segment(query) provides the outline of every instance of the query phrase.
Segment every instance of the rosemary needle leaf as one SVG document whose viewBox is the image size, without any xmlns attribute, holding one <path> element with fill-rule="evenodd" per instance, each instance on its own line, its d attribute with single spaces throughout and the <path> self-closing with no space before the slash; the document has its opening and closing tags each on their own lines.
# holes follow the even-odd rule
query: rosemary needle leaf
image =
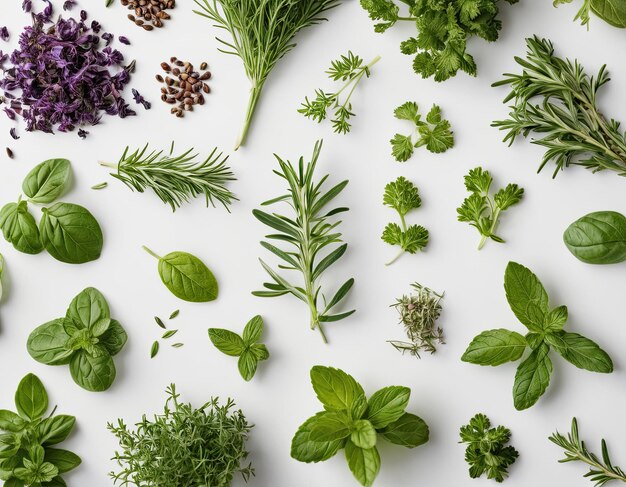
<svg viewBox="0 0 626 487">
<path fill-rule="evenodd" d="M 110 174 L 123 182 L 130 188 L 142 193 L 147 189 L 151 189 L 164 203 L 169 204 L 173 211 L 197 196 L 204 195 L 207 206 L 216 206 L 216 202 L 221 204 L 229 211 L 229 205 L 238 198 L 226 187 L 227 183 L 235 180 L 234 175 L 226 164 L 228 157 L 218 153 L 215 147 L 204 161 L 197 160 L 198 154 L 194 153 L 192 148 L 179 155 L 174 155 L 174 145 L 172 144 L 169 154 L 163 154 L 163 151 L 148 151 L 148 143 L 142 149 L 138 149 L 129 154 L 128 146 L 116 166 L 101 162 L 102 165 L 117 169 L 117 173 Z"/>
<path fill-rule="evenodd" d="M 175 318 L 179 315 L 180 311 L 180 310 L 176 309 L 178 310 L 173 311 L 169 317 L 170 321 L 171 320 Z"/>
<path fill-rule="evenodd" d="M 155 316 L 154 319 L 158 326 L 164 329 L 166 329 L 166 326 L 162 320 L 162 319 L 157 316 Z"/>
<path fill-rule="evenodd" d="M 168 339 L 175 335 L 178 331 L 179 330 L 167 330 L 162 336 L 163 339 Z"/>
<path fill-rule="evenodd" d="M 154 341 L 151 348 L 150 358 L 154 358 L 158 353 L 159 349 L 159 343 L 158 341 Z"/>
<path fill-rule="evenodd" d="M 175 343 L 171 345 L 174 348 L 180 348 L 184 346 L 184 344 L 179 342 L 177 343 Z"/>
<path fill-rule="evenodd" d="M 105 188 L 109 185 L 108 184 L 107 182 L 104 182 L 97 184 L 91 187 L 91 189 L 96 190 L 100 190 Z"/>
</svg>

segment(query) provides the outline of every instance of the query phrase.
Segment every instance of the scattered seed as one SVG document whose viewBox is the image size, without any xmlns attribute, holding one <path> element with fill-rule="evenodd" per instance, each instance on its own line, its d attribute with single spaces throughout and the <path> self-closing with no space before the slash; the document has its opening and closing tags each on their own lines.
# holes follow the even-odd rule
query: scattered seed
<svg viewBox="0 0 626 487">
<path fill-rule="evenodd" d="M 179 348 L 183 346 L 184 346 L 184 344 L 179 342 L 177 343 L 175 343 L 171 345 L 174 348 Z"/>
<path fill-rule="evenodd" d="M 167 330 L 162 336 L 163 339 L 168 339 L 175 335 L 178 331 L 179 330 Z"/>
<path fill-rule="evenodd" d="M 150 358 L 154 358 L 157 354 L 159 350 L 159 342 L 157 341 L 155 341 L 152 345 L 151 349 Z"/>
<path fill-rule="evenodd" d="M 97 184 L 91 187 L 91 189 L 96 190 L 100 190 L 105 188 L 109 185 L 108 184 L 107 182 L 104 182 Z"/>
<path fill-rule="evenodd" d="M 154 317 L 154 318 L 157 325 L 164 329 L 166 329 L 166 327 L 162 320 L 157 316 Z"/>
<path fill-rule="evenodd" d="M 133 19 L 129 13 L 129 19 L 149 31 L 155 27 L 159 28 L 163 26 L 163 21 L 171 18 L 169 14 L 165 10 L 174 8 L 176 3 L 172 0 L 122 0 L 122 4 L 130 10 L 134 12 Z M 106 0 L 111 3 L 115 0 Z M 142 23 L 136 23 L 139 19 Z"/>
<path fill-rule="evenodd" d="M 12 159 L 14 158 L 14 154 L 12 150 L 8 147 L 6 147 L 6 153 L 9 158 Z"/>
<path fill-rule="evenodd" d="M 205 62 L 202 62 L 200 66 L 200 70 L 206 70 L 208 66 L 209 65 Z"/>
<path fill-rule="evenodd" d="M 173 311 L 170 316 L 169 318 L 170 320 L 175 318 L 179 315 L 180 311 L 180 310 L 176 309 L 178 310 Z"/>
</svg>

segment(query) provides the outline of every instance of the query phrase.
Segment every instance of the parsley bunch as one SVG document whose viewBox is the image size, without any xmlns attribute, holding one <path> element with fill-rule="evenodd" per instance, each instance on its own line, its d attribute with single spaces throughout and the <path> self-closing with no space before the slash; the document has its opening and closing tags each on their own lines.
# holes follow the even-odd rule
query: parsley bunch
<svg viewBox="0 0 626 487">
<path fill-rule="evenodd" d="M 385 228 L 381 237 L 383 241 L 391 245 L 397 245 L 401 247 L 400 252 L 390 261 L 385 265 L 391 265 L 405 252 L 413 254 L 423 249 L 428 244 L 429 232 L 423 226 L 417 225 L 406 226 L 405 216 L 412 210 L 421 207 L 421 199 L 419 195 L 418 188 L 411 182 L 401 176 L 396 181 L 388 183 L 385 188 L 383 199 L 383 204 L 391 208 L 395 209 L 400 217 L 401 225 L 394 223 L 389 223 Z"/>
<path fill-rule="evenodd" d="M 481 250 L 488 239 L 504 244 L 504 239 L 495 234 L 501 213 L 521 201 L 525 190 L 516 184 L 509 184 L 495 193 L 492 198 L 489 193 L 493 179 L 489 172 L 478 167 L 471 170 L 465 177 L 465 186 L 472 194 L 463 201 L 461 207 L 457 208 L 458 221 L 468 222 L 478 230 L 482 237 L 477 249 Z"/>
<path fill-rule="evenodd" d="M 507 468 L 515 462 L 519 455 L 515 447 L 506 444 L 510 441 L 511 431 L 503 426 L 492 428 L 488 417 L 479 413 L 474 416 L 467 425 L 462 426 L 460 430 L 461 443 L 467 443 L 465 459 L 469 466 L 469 474 L 471 478 L 478 478 L 486 473 L 488 479 L 494 479 L 498 482 L 502 482 L 508 475 Z"/>
<path fill-rule="evenodd" d="M 407 102 L 395 109 L 394 116 L 400 120 L 406 120 L 412 122 L 415 127 L 413 132 L 409 135 L 397 134 L 391 139 L 392 153 L 393 157 L 399 162 L 405 162 L 413 155 L 414 149 L 422 146 L 426 146 L 427 150 L 433 153 L 443 153 L 454 145 L 454 138 L 451 130 L 449 121 L 442 118 L 440 106 L 434 105 L 426 116 L 425 121 L 422 120 L 419 112 L 419 108 L 416 102 Z"/>
<path fill-rule="evenodd" d="M 326 72 L 331 80 L 344 82 L 343 86 L 336 92 L 326 92 L 321 89 L 316 90 L 316 98 L 311 102 L 307 96 L 298 112 L 319 123 L 327 118 L 329 109 L 334 109 L 334 118 L 331 120 L 335 133 L 347 134 L 351 130 L 350 118 L 355 115 L 352 111 L 352 105 L 350 100 L 357 86 L 364 76 L 369 78 L 371 67 L 380 60 L 380 56 L 375 57 L 369 64 L 365 65 L 363 59 L 349 51 L 347 55 L 343 55 L 337 60 L 332 61 L 331 66 Z M 347 90 L 347 94 L 344 100 L 340 102 L 340 96 Z"/>
<path fill-rule="evenodd" d="M 444 81 L 456 75 L 459 69 L 475 77 L 477 69 L 474 59 L 466 50 L 467 40 L 474 35 L 491 42 L 498 40 L 501 22 L 497 17 L 499 12 L 498 0 L 399 0 L 408 6 L 408 15 L 402 15 L 398 3 L 394 0 L 360 0 L 361 5 L 368 13 L 371 19 L 379 22 L 375 26 L 375 31 L 382 33 L 399 22 L 415 22 L 418 34 L 401 43 L 401 52 L 408 55 L 414 55 L 413 70 L 424 78 L 434 76 L 435 81 Z M 512 5 L 519 0 L 505 0 Z"/>
</svg>

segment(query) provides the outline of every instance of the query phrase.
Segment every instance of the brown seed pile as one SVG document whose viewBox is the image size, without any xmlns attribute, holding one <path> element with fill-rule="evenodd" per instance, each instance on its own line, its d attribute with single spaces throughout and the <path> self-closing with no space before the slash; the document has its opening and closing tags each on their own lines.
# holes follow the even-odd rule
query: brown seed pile
<svg viewBox="0 0 626 487">
<path fill-rule="evenodd" d="M 128 18 L 137 25 L 148 31 L 152 31 L 155 27 L 160 28 L 164 25 L 164 21 L 170 19 L 170 15 L 165 10 L 175 8 L 175 0 L 121 0 L 122 5 L 127 6 L 129 10 L 133 10 L 134 14 L 128 14 Z"/>
<path fill-rule="evenodd" d="M 205 94 L 210 93 L 210 88 L 207 81 L 211 78 L 211 73 L 207 69 L 208 65 L 204 61 L 200 66 L 200 70 L 196 71 L 191 63 L 179 60 L 175 57 L 171 57 L 170 63 L 162 62 L 161 67 L 166 74 L 163 76 L 159 74 L 156 75 L 156 80 L 165 85 L 161 89 L 161 100 L 168 104 L 173 105 L 171 109 L 171 113 L 178 117 L 184 117 L 184 111 L 193 111 L 194 105 L 204 105 L 205 101 Z"/>
</svg>

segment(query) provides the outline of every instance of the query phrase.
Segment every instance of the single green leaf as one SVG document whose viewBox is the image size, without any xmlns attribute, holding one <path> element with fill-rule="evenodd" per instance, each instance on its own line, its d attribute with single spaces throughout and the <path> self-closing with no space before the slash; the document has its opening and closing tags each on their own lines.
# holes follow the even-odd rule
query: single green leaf
<svg viewBox="0 0 626 487">
<path fill-rule="evenodd" d="M 429 429 L 426 423 L 419 417 L 410 413 L 404 413 L 399 419 L 389 424 L 384 428 L 379 431 L 385 439 L 395 444 L 410 448 L 416 447 L 426 443 L 429 439 Z"/>
<path fill-rule="evenodd" d="M 247 323 L 244 329 L 242 336 L 243 341 L 245 345 L 249 346 L 259 341 L 261 337 L 263 330 L 263 325 L 264 325 L 262 317 L 260 315 L 256 315 Z"/>
<path fill-rule="evenodd" d="M 377 476 L 380 469 L 380 457 L 376 447 L 368 449 L 358 448 L 352 441 L 348 440 L 345 446 L 345 454 L 348 465 L 355 478 L 364 486 L 369 487 L 373 485 L 374 481 Z"/>
<path fill-rule="evenodd" d="M 525 337 L 526 342 L 531 349 L 534 350 L 540 347 L 545 341 L 545 337 L 542 333 L 529 332 Z"/>
<path fill-rule="evenodd" d="M 377 435 L 376 430 L 370 421 L 362 419 L 360 419 L 354 422 L 350 436 L 351 441 L 355 446 L 366 449 L 372 448 L 376 445 Z"/>
<path fill-rule="evenodd" d="M 583 369 L 594 372 L 605 373 L 609 373 L 613 372 L 613 363 L 609 355 L 604 351 L 593 341 L 576 333 L 570 333 L 561 331 L 546 335 L 546 341 L 564 358 L 577 367 Z"/>
<path fill-rule="evenodd" d="M 527 345 L 525 338 L 518 333 L 504 329 L 494 329 L 485 331 L 475 337 L 470 344 L 462 357 L 462 361 L 480 365 L 487 365 L 496 366 L 507 362 L 519 360 L 521 357 Z"/>
<path fill-rule="evenodd" d="M 21 444 L 19 436 L 11 433 L 7 433 L 3 434 L 0 434 L 0 459 L 8 459 L 13 457 L 17 454 L 20 449 Z M 10 472 L 11 475 L 14 472 Z"/>
<path fill-rule="evenodd" d="M 255 343 L 249 347 L 249 351 L 256 357 L 257 361 L 267 360 L 270 356 L 269 352 L 267 348 L 264 344 Z"/>
<path fill-rule="evenodd" d="M 314 366 L 311 370 L 310 375 L 313 388 L 319 400 L 327 410 L 343 410 L 348 411 L 356 400 L 360 397 L 365 395 L 363 389 L 353 377 L 339 369 L 322 366 Z"/>
<path fill-rule="evenodd" d="M 158 341 L 154 341 L 151 347 L 150 358 L 153 358 L 158 354 L 160 346 Z"/>
<path fill-rule="evenodd" d="M 544 319 L 543 329 L 547 332 L 553 332 L 560 331 L 566 323 L 568 318 L 568 310 L 566 306 L 560 306 L 553 309 L 545 315 L 545 321 Z"/>
<path fill-rule="evenodd" d="M 86 328 L 93 329 L 98 323 L 98 327 L 102 326 L 102 321 L 110 319 L 110 310 L 106 300 L 100 291 L 92 287 L 89 287 L 80 292 L 72 301 L 66 313 L 66 317 L 74 322 L 78 328 Z M 108 323 L 104 330 L 108 329 Z"/>
<path fill-rule="evenodd" d="M 72 452 L 67 450 L 51 448 L 46 448 L 44 459 L 47 462 L 51 463 L 57 467 L 59 473 L 66 473 L 78 467 L 81 463 L 80 457 Z"/>
<path fill-rule="evenodd" d="M 160 338 L 164 339 L 168 339 L 174 336 L 178 331 L 177 329 L 175 330 L 169 330 L 163 333 L 162 337 Z"/>
<path fill-rule="evenodd" d="M 319 418 L 323 416 L 327 412 L 320 412 L 310 418 L 299 427 L 291 442 L 291 457 L 299 461 L 308 463 L 325 461 L 334 456 L 343 445 L 344 440 L 338 440 L 319 442 L 311 440 L 311 430 L 316 424 Z"/>
<path fill-rule="evenodd" d="M 99 338 L 99 343 L 104 346 L 110 355 L 113 356 L 119 353 L 126 343 L 128 338 L 127 334 L 121 324 L 116 320 L 111 320 L 108 328 Z"/>
<path fill-rule="evenodd" d="M 396 161 L 401 162 L 406 162 L 412 155 L 414 151 L 414 144 L 410 135 L 408 136 L 396 133 L 390 141 L 392 148 L 392 155 Z"/>
<path fill-rule="evenodd" d="M 517 370 L 513 389 L 514 405 L 517 410 L 523 410 L 529 408 L 534 405 L 546 390 L 550 382 L 550 378 L 553 368 L 552 363 L 549 357 L 549 347 L 545 344 L 543 344 L 529 355 L 520 365 Z"/>
<path fill-rule="evenodd" d="M 311 428 L 310 435 L 310 439 L 315 442 L 324 442 L 338 440 L 346 438 L 351 434 L 351 420 L 345 411 L 325 411 L 317 417 Z"/>
<path fill-rule="evenodd" d="M 245 344 L 242 338 L 237 334 L 226 329 L 210 328 L 208 331 L 209 337 L 214 346 L 224 354 L 232 356 L 240 356 L 243 352 L 245 348 Z"/>
<path fill-rule="evenodd" d="M 529 331 L 542 332 L 544 323 L 545 315 L 549 312 L 548 299 L 547 293 L 536 275 L 532 273 L 529 269 L 515 262 L 509 262 L 505 272 L 505 281 L 504 285 L 507 299 L 512 310 L 521 323 L 528 327 Z"/>
<path fill-rule="evenodd" d="M 97 392 L 101 392 L 110 388 L 116 376 L 115 366 L 112 358 L 103 346 L 97 345 L 99 353 L 94 356 L 83 350 L 79 350 L 72 356 L 70 364 L 70 370 L 73 380 L 81 387 L 89 391 Z"/>
<path fill-rule="evenodd" d="M 81 206 L 69 203 L 57 203 L 49 208 L 42 208 L 43 214 L 40 223 L 40 232 L 42 244 L 52 257 L 62 262 L 73 264 L 80 264 L 96 260 L 100 257 L 103 245 L 103 237 L 101 229 L 97 221 L 89 211 Z"/>
<path fill-rule="evenodd" d="M 66 346 L 70 337 L 65 330 L 64 323 L 65 319 L 61 318 L 41 325 L 31 332 L 27 341 L 27 350 L 33 359 L 41 363 L 49 365 L 64 365 L 69 364 L 71 355 L 75 352 Z"/>
<path fill-rule="evenodd" d="M 69 185 L 71 174 L 71 168 L 70 161 L 66 159 L 50 159 L 39 164 L 32 170 L 28 174 L 24 180 L 22 186 L 23 192 L 29 197 L 32 202 L 40 204 L 47 204 L 52 202 L 62 195 L 67 189 Z"/>
<path fill-rule="evenodd" d="M 620 0 L 591 0 L 591 9 L 596 15 L 614 27 L 622 28 L 626 28 L 626 4 Z"/>
<path fill-rule="evenodd" d="M 626 217 L 620 213 L 611 211 L 601 211 L 588 214 L 572 223 L 564 232 L 563 239 L 567 247 L 576 258 L 583 262 L 591 264 L 612 264 L 626 261 Z"/>
<path fill-rule="evenodd" d="M 408 101 L 403 104 L 394 110 L 394 115 L 397 119 L 411 121 L 415 123 L 420 122 L 421 116 L 419 112 L 418 104 L 416 102 Z"/>
<path fill-rule="evenodd" d="M 44 386 L 38 377 L 31 373 L 23 378 L 19 384 L 15 396 L 15 403 L 18 414 L 23 418 L 30 421 L 38 419 L 42 417 L 48 408 L 48 396 Z"/>
<path fill-rule="evenodd" d="M 17 414 L 11 411 L 2 409 L 4 410 L 0 410 L 0 430 L 11 432 L 15 433 L 23 430 L 27 424 L 26 420 L 21 417 Z M 0 461 L 0 469 L 2 468 Z"/>
<path fill-rule="evenodd" d="M 37 427 L 37 434 L 42 445 L 47 446 L 57 444 L 65 440 L 69 436 L 75 425 L 75 417 L 67 415 L 58 415 L 48 418 L 44 418 Z"/>
<path fill-rule="evenodd" d="M 17 203 L 10 203 L 4 206 L 0 211 L 0 228 L 5 239 L 18 251 L 29 254 L 39 254 L 43 249 L 43 245 L 41 241 L 40 233 L 34 218 L 28 210 L 28 206 L 26 201 L 20 201 Z"/>
<path fill-rule="evenodd" d="M 244 350 L 239 357 L 238 362 L 238 368 L 241 375 L 244 380 L 249 381 L 253 378 L 255 374 L 257 369 L 258 361 L 254 353 L 249 350 Z"/>
<path fill-rule="evenodd" d="M 372 395 L 368 401 L 368 408 L 366 414 L 366 418 L 371 422 L 375 429 L 383 428 L 399 419 L 404 413 L 409 401 L 411 392 L 410 388 L 399 386 L 390 386 L 379 390 Z"/>
</svg>

